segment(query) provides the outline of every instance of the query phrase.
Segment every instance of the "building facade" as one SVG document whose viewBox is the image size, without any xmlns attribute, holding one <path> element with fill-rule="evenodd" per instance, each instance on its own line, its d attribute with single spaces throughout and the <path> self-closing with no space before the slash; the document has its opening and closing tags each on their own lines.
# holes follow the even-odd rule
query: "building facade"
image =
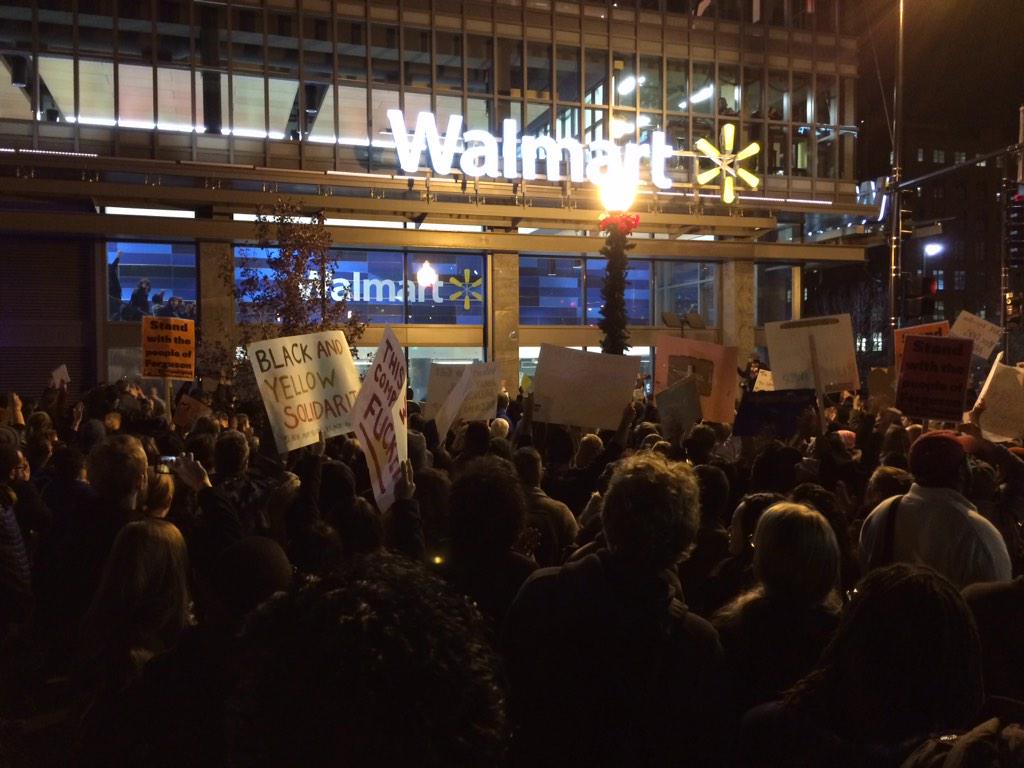
<svg viewBox="0 0 1024 768">
<path fill-rule="evenodd" d="M 649 359 L 655 338 L 675 317 L 697 312 L 707 328 L 685 332 L 754 351 L 763 322 L 800 316 L 804 269 L 863 260 L 854 225 L 878 210 L 858 200 L 854 168 L 857 134 L 855 104 L 857 46 L 837 0 L 714 0 L 691 9 L 689 1 L 571 2 L 560 0 L 226 0 L 18 0 L 0 3 L 0 231 L 10 278 L 0 286 L 0 348 L 23 365 L 4 366 L 0 388 L 41 386 L 37 376 L 64 361 L 80 383 L 135 374 L 139 364 L 139 318 L 146 313 L 196 315 L 201 340 L 231 344 L 250 317 L 233 284 L 239 269 L 263 267 L 253 219 L 281 199 L 326 217 L 335 244 L 332 282 L 370 326 L 362 344 L 372 349 L 387 322 L 407 347 L 413 388 L 422 396 L 430 360 L 498 359 L 509 383 L 530 367 L 542 342 L 596 348 L 603 268 L 596 177 L 616 170 L 639 185 L 632 211 L 641 215 L 626 288 L 634 352 Z M 416 275 L 429 259 L 438 282 L 421 287 Z M 815 231 L 839 232 L 827 242 L 814 242 Z"/>
</svg>

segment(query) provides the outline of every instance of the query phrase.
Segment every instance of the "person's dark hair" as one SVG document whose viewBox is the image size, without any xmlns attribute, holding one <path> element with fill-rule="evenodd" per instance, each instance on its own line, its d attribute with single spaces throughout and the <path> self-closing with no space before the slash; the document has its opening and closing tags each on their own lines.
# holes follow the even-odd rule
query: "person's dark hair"
<svg viewBox="0 0 1024 768">
<path fill-rule="evenodd" d="M 766 595 L 800 606 L 813 606 L 821 603 L 831 594 L 838 584 L 840 569 L 840 549 L 834 532 L 828 521 L 821 513 L 806 505 L 782 501 L 769 507 L 758 521 L 754 536 L 754 571 Z"/>
<path fill-rule="evenodd" d="M 545 438 L 545 454 L 548 467 L 558 467 L 570 464 L 575 453 L 575 449 L 571 435 L 565 427 L 558 425 L 548 425 Z"/>
<path fill-rule="evenodd" d="M 446 472 L 431 468 L 425 468 L 415 472 L 415 497 L 419 504 L 425 539 L 428 548 L 437 547 L 443 540 L 448 538 L 449 524 L 449 499 L 451 488 L 451 483 Z"/>
<path fill-rule="evenodd" d="M 507 740 L 505 701 L 498 661 L 478 610 L 423 567 L 397 555 L 379 554 L 360 559 L 341 573 L 266 602 L 253 616 L 245 637 L 253 674 L 244 690 L 236 743 L 255 766 L 297 765 L 305 768 L 403 766 L 482 768 L 503 764 Z"/>
<path fill-rule="evenodd" d="M 700 489 L 701 509 L 701 522 L 704 527 L 711 527 L 718 524 L 728 525 L 731 512 L 730 505 L 731 491 L 729 481 L 724 471 L 718 467 L 708 464 L 703 464 L 694 467 Z"/>
<path fill-rule="evenodd" d="M 909 454 L 910 446 L 910 440 L 905 428 L 897 424 L 889 425 L 883 438 L 880 450 L 881 454 L 895 454 L 906 456 Z"/>
<path fill-rule="evenodd" d="M 0 446 L 0 485 L 4 485 L 8 483 L 12 472 L 21 464 L 20 449 L 8 446 Z"/>
<path fill-rule="evenodd" d="M 234 476 L 243 473 L 248 465 L 249 455 L 249 446 L 246 437 L 240 432 L 228 429 L 222 432 L 217 436 L 214 449 L 214 467 L 217 474 L 221 476 Z"/>
<path fill-rule="evenodd" d="M 693 470 L 683 462 L 670 462 L 659 454 L 645 453 L 632 456 L 622 461 L 616 469 L 603 500 L 602 520 L 605 537 L 611 551 L 638 570 L 646 572 L 657 572 L 678 562 L 693 545 L 699 525 L 700 503 L 698 483 Z"/>
<path fill-rule="evenodd" d="M 528 488 L 539 487 L 543 474 L 543 466 L 540 454 L 533 447 L 523 447 L 516 451 L 513 458 L 516 470 L 524 486 Z"/>
<path fill-rule="evenodd" d="M 216 437 L 221 431 L 220 426 L 212 416 L 203 415 L 196 418 L 189 433 L 190 437 L 206 434 Z"/>
<path fill-rule="evenodd" d="M 463 442 L 463 449 L 462 453 L 468 457 L 474 457 L 481 456 L 487 453 L 490 441 L 490 435 L 488 427 L 484 422 L 470 422 L 466 427 Z"/>
<path fill-rule="evenodd" d="M 513 452 L 511 443 L 507 439 L 500 437 L 492 437 L 489 441 L 488 453 L 509 461 L 513 461 Z"/>
<path fill-rule="evenodd" d="M 710 460 L 717 441 L 717 434 L 711 426 L 703 424 L 696 424 L 682 443 L 689 459 L 695 464 L 704 464 Z"/>
<path fill-rule="evenodd" d="M 276 592 L 289 590 L 292 580 L 292 568 L 285 552 L 277 542 L 262 536 L 250 536 L 237 541 L 225 549 L 219 556 L 212 570 L 211 586 L 224 607 L 233 618 L 243 617 Z"/>
<path fill-rule="evenodd" d="M 766 492 L 759 492 L 747 495 L 743 497 L 733 513 L 733 521 L 738 523 L 742 534 L 747 537 L 753 537 L 757 524 L 762 514 L 772 505 L 786 500 L 781 494 Z"/>
<path fill-rule="evenodd" d="M 64 445 L 57 448 L 51 457 L 50 464 L 53 468 L 55 479 L 66 482 L 70 482 L 79 479 L 85 466 L 85 456 L 76 447 Z"/>
<path fill-rule="evenodd" d="M 786 695 L 787 705 L 807 714 L 846 739 L 863 744 L 893 744 L 939 732 L 970 726 L 979 714 L 983 698 L 980 639 L 971 612 L 955 586 L 930 569 L 906 564 L 896 564 L 873 571 L 860 582 L 843 615 L 836 634 L 815 669 Z"/>
<path fill-rule="evenodd" d="M 115 435 L 105 439 L 93 448 L 87 459 L 88 481 L 103 499 L 112 503 L 125 503 L 135 491 L 145 490 L 145 481 L 147 469 L 147 457 L 140 442 L 136 438 L 125 435 Z"/>
<path fill-rule="evenodd" d="M 356 497 L 350 507 L 336 510 L 333 520 L 342 543 L 344 556 L 350 558 L 376 551 L 384 546 L 384 529 L 380 514 L 374 505 L 362 497 Z"/>
<path fill-rule="evenodd" d="M 474 559 L 498 557 L 512 547 L 522 532 L 526 514 L 526 500 L 513 464 L 497 457 L 485 456 L 469 462 L 452 484 L 449 509 L 449 531 L 456 556 Z"/>
<path fill-rule="evenodd" d="M 193 454 L 193 456 L 207 471 L 212 472 L 214 468 L 215 442 L 215 435 L 208 433 L 201 433 L 199 434 L 191 434 L 185 442 L 185 449 L 187 453 Z"/>
<path fill-rule="evenodd" d="M 913 483 L 913 476 L 905 469 L 894 467 L 883 466 L 875 469 L 868 482 L 864 500 L 869 512 L 882 501 L 891 497 L 907 493 Z"/>
</svg>

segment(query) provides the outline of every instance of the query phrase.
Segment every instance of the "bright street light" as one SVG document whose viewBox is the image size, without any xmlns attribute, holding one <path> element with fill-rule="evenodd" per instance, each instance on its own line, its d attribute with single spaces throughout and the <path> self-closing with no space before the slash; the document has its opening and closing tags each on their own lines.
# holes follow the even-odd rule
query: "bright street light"
<svg viewBox="0 0 1024 768">
<path fill-rule="evenodd" d="M 924 244 L 924 254 L 929 257 L 938 255 L 944 251 L 944 246 L 942 243 L 934 242 Z"/>
<path fill-rule="evenodd" d="M 601 179 L 598 185 L 600 197 L 605 210 L 609 213 L 621 213 L 629 210 L 635 198 L 637 181 L 621 171 L 606 173 Z"/>
</svg>

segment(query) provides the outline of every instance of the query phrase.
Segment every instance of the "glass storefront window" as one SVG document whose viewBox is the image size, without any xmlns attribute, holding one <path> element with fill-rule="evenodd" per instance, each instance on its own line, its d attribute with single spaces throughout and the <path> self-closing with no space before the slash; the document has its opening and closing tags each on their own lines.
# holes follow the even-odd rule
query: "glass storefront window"
<svg viewBox="0 0 1024 768">
<path fill-rule="evenodd" d="M 689 109 L 695 113 L 702 114 L 711 114 L 717 101 L 714 83 L 714 65 L 710 63 L 693 62 L 693 71 L 692 90 L 689 97 Z"/>
<path fill-rule="evenodd" d="M 480 347 L 408 347 L 407 352 L 409 385 L 413 390 L 413 398 L 418 401 L 424 400 L 427 395 L 431 363 L 450 364 L 454 365 L 485 361 L 484 349 Z"/>
<path fill-rule="evenodd" d="M 816 75 L 815 108 L 816 122 L 828 125 L 833 125 L 837 124 L 838 104 L 836 78 L 828 75 Z"/>
<path fill-rule="evenodd" d="M 809 126 L 794 126 L 792 136 L 792 159 L 791 176 L 810 176 L 811 153 L 810 148 L 811 130 Z"/>
<path fill-rule="evenodd" d="M 717 279 L 718 267 L 714 264 L 684 261 L 654 261 L 655 289 L 655 324 L 664 323 L 664 314 L 670 312 L 682 317 L 690 313 L 697 313 L 704 320 L 706 327 L 718 327 L 717 306 Z"/>
<path fill-rule="evenodd" d="M 575 47 L 559 45 L 557 49 L 557 97 L 559 101 L 574 102 L 580 102 L 580 49 Z"/>
<path fill-rule="evenodd" d="M 437 31 L 435 35 L 435 55 L 437 86 L 442 89 L 459 91 L 463 90 L 462 69 L 463 58 L 462 53 L 462 34 Z"/>
<path fill-rule="evenodd" d="M 607 98 L 608 54 L 603 50 L 587 48 L 585 55 L 584 104 L 604 105 L 608 103 Z"/>
<path fill-rule="evenodd" d="M 497 81 L 498 93 L 505 96 L 522 97 L 523 81 L 523 41 L 498 36 L 496 61 L 497 67 Z"/>
<path fill-rule="evenodd" d="M 366 46 L 366 29 L 364 24 L 345 20 L 337 20 L 336 25 L 337 38 L 336 47 L 338 74 L 340 79 L 365 81 L 367 77 Z"/>
<path fill-rule="evenodd" d="M 581 325 L 583 321 L 583 258 L 562 258 L 539 256 L 521 256 L 519 262 L 520 320 L 521 325 Z"/>
<path fill-rule="evenodd" d="M 109 241 L 107 245 L 107 275 L 108 321 L 137 321 L 147 315 L 194 318 L 196 314 L 197 280 L 195 245 L 188 244 L 118 241 Z"/>
<path fill-rule="evenodd" d="M 774 175 L 785 175 L 787 171 L 788 138 L 785 127 L 781 126 L 770 125 L 768 129 L 767 156 L 767 173 Z"/>
<path fill-rule="evenodd" d="M 637 76 L 634 53 L 616 52 L 613 57 L 613 78 L 614 92 L 613 97 L 615 106 L 632 108 L 636 106 L 636 93 L 638 86 L 642 85 Z"/>
<path fill-rule="evenodd" d="M 811 76 L 807 73 L 794 72 L 792 82 L 792 120 L 795 122 L 807 122 L 809 119 L 810 109 L 809 105 L 811 93 Z"/>
<path fill-rule="evenodd" d="M 372 78 L 374 82 L 398 85 L 400 78 L 399 55 L 399 30 L 395 27 L 375 25 L 371 27 L 370 39 L 371 43 L 371 56 Z"/>
<path fill-rule="evenodd" d="M 639 80 L 640 102 L 640 108 L 658 110 L 662 109 L 662 88 L 661 57 L 655 56 L 640 56 L 640 76 Z"/>
<path fill-rule="evenodd" d="M 739 68 L 732 65 L 719 65 L 718 95 L 718 114 L 725 116 L 739 116 L 740 95 Z"/>
<path fill-rule="evenodd" d="M 406 313 L 407 322 L 415 324 L 481 325 L 484 321 L 485 284 L 483 258 L 480 254 L 426 253 L 409 253 L 407 257 L 406 278 L 409 288 Z M 419 286 L 417 276 L 426 259 L 438 273 L 438 283 L 432 286 Z"/>
<path fill-rule="evenodd" d="M 552 87 L 552 61 L 551 46 L 545 43 L 529 42 L 527 48 L 527 81 L 528 97 L 538 99 L 550 99 Z"/>
<path fill-rule="evenodd" d="M 754 118 L 763 118 L 763 70 L 755 67 L 746 67 L 743 71 L 744 78 L 742 107 L 744 115 Z"/>
<path fill-rule="evenodd" d="M 786 321 L 792 318 L 792 268 L 788 265 L 755 265 L 755 299 L 756 309 L 755 326 L 761 327 L 770 322 Z"/>
<path fill-rule="evenodd" d="M 788 73 L 783 71 L 770 71 L 768 85 L 768 120 L 786 120 L 788 115 L 787 109 L 788 85 Z"/>
<path fill-rule="evenodd" d="M 404 80 L 407 87 L 428 88 L 432 85 L 431 66 L 431 31 L 426 29 L 403 28 L 403 52 Z"/>
<path fill-rule="evenodd" d="M 651 261 L 630 259 L 626 275 L 625 303 L 628 323 L 636 325 L 651 325 Z M 601 309 L 603 305 L 602 294 L 607 264 L 606 259 L 595 259 L 587 258 L 586 263 L 586 325 L 596 325 L 602 318 Z"/>
<path fill-rule="evenodd" d="M 816 136 L 817 154 L 815 176 L 822 178 L 836 178 L 836 136 L 834 128 L 817 128 L 815 132 Z"/>
<path fill-rule="evenodd" d="M 666 62 L 666 88 L 667 110 L 685 112 L 689 109 L 688 72 L 688 62 L 685 60 L 668 58 Z"/>
<path fill-rule="evenodd" d="M 493 56 L 493 43 L 491 38 L 474 35 L 468 35 L 467 40 L 466 67 L 467 71 L 467 88 L 470 93 L 491 94 L 494 85 L 493 80 L 494 65 Z"/>
</svg>

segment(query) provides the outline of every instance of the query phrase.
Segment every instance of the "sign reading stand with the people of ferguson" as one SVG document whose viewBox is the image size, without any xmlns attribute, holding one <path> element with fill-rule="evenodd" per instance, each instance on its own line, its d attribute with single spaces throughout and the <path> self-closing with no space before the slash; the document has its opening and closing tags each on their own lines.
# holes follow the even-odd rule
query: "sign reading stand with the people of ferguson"
<svg viewBox="0 0 1024 768">
<path fill-rule="evenodd" d="M 630 403 L 641 361 L 640 357 L 580 351 L 542 343 L 534 380 L 535 420 L 543 422 L 588 428 L 617 429 L 624 406 Z"/>
<path fill-rule="evenodd" d="M 945 337 L 950 335 L 950 326 L 948 321 L 944 320 L 939 322 L 935 322 L 895 329 L 893 333 L 895 370 L 899 370 L 902 360 L 903 352 L 907 336 L 934 336 Z"/>
<path fill-rule="evenodd" d="M 142 376 L 149 378 L 158 378 L 184 380 L 191 380 L 195 378 L 195 324 L 194 320 L 146 316 L 142 320 Z"/>
<path fill-rule="evenodd" d="M 270 339 L 249 344 L 246 348 L 267 413 L 279 452 L 283 453 L 318 442 L 320 432 L 327 438 L 352 431 L 354 423 L 354 404 L 359 387 L 359 380 L 345 334 L 339 330 Z"/>
<path fill-rule="evenodd" d="M 401 464 L 408 456 L 407 368 L 404 350 L 391 328 L 387 326 L 378 347 L 372 364 L 365 377 L 354 407 L 356 419 L 355 431 L 367 460 L 373 493 L 379 509 L 385 513 L 394 503 L 396 486 L 402 472 Z"/>
<path fill-rule="evenodd" d="M 959 422 L 962 418 L 965 393 L 970 372 L 973 344 L 972 340 L 963 338 L 930 336 L 911 336 L 906 339 L 897 387 L 895 407 L 905 415 L 911 417 Z"/>
</svg>

